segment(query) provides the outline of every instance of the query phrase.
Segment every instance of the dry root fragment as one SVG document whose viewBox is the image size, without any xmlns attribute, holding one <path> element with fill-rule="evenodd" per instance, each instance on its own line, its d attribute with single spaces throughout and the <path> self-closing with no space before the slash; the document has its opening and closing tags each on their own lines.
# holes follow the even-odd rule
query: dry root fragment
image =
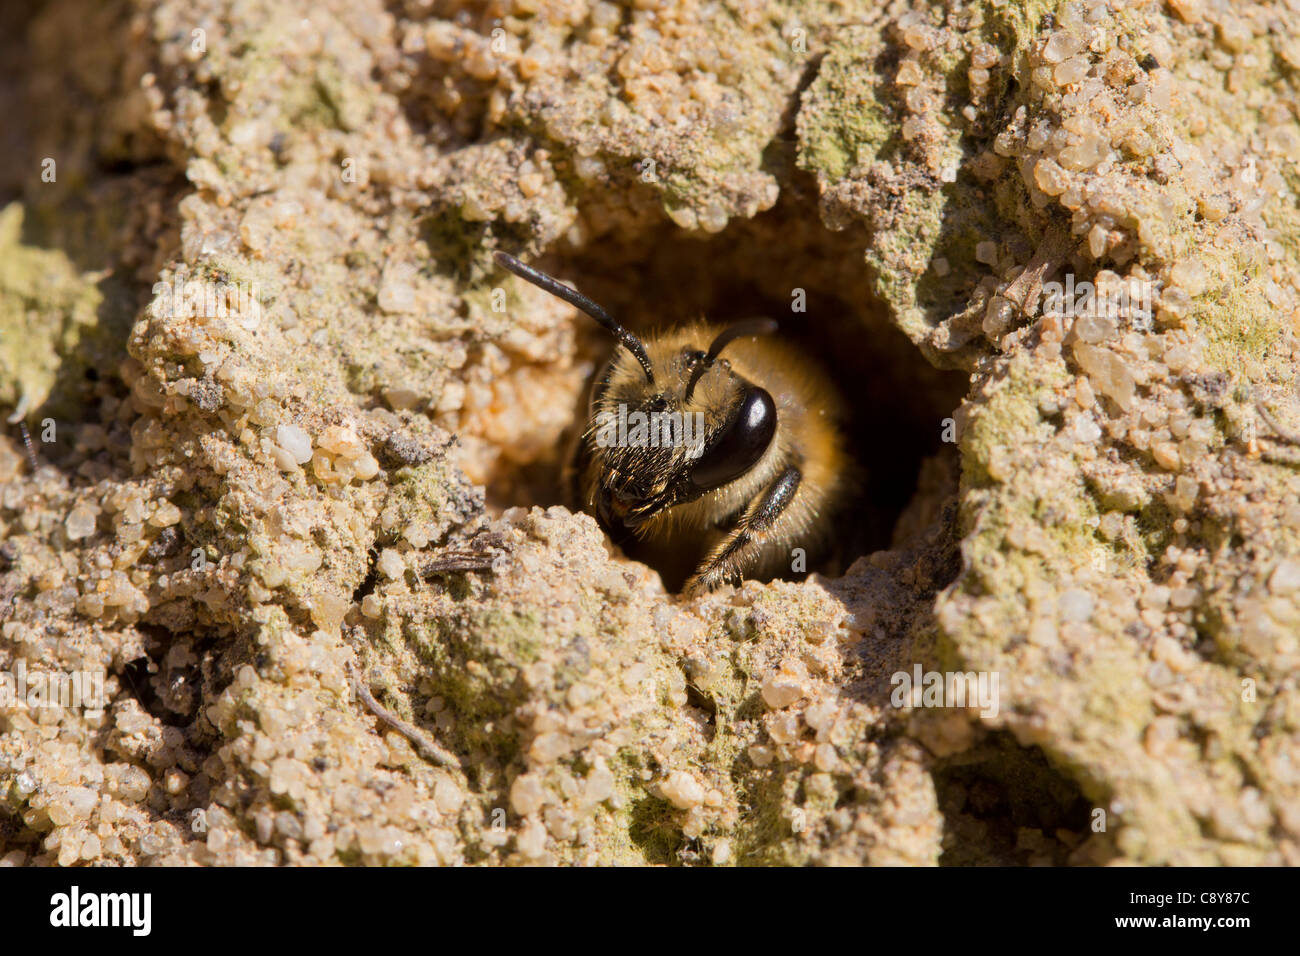
<svg viewBox="0 0 1300 956">
<path fill-rule="evenodd" d="M 26 422 L 18 422 L 26 453 L 32 474 L 35 474 L 39 469 L 39 464 L 35 452 L 28 427 Z"/>
<path fill-rule="evenodd" d="M 1261 418 L 1278 436 L 1289 444 L 1300 445 L 1300 434 L 1283 426 L 1262 404 L 1256 404 L 1256 410 Z"/>
<path fill-rule="evenodd" d="M 1290 446 L 1296 446 L 1300 449 L 1300 433 L 1290 429 L 1280 423 L 1277 418 L 1262 405 L 1257 403 L 1254 408 L 1265 423 L 1275 434 L 1278 439 Z M 1263 459 L 1275 464 L 1295 466 L 1300 464 L 1300 452 L 1295 448 L 1269 450 L 1261 455 Z M 1282 454 L 1288 451 L 1292 454 Z"/>
<path fill-rule="evenodd" d="M 372 694 L 367 684 L 363 681 L 354 664 L 348 663 L 349 678 L 355 693 L 371 712 L 384 723 L 404 736 L 430 761 L 441 766 L 459 768 L 461 763 L 456 756 L 443 748 L 419 728 L 395 715 L 380 704 Z"/>
<path fill-rule="evenodd" d="M 421 576 L 426 579 L 438 574 L 471 571 L 496 571 L 498 559 L 504 556 L 504 552 L 501 547 L 504 542 L 501 536 L 496 533 L 482 536 L 471 541 L 468 547 L 444 549 L 421 567 Z"/>
<path fill-rule="evenodd" d="M 1023 272 L 1013 280 L 1001 294 L 1003 298 L 1015 305 L 1022 316 L 1028 319 L 1036 310 L 1045 278 L 1067 260 L 1071 247 L 1068 237 L 1054 232 L 1042 240 Z"/>
</svg>

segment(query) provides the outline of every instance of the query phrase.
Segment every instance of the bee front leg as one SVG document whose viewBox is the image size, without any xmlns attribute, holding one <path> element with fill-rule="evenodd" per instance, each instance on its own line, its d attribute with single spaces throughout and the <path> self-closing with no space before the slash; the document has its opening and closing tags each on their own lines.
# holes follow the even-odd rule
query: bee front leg
<svg viewBox="0 0 1300 956">
<path fill-rule="evenodd" d="M 697 593 L 714 589 L 729 579 L 739 576 L 756 561 L 773 528 L 794 499 L 802 478 L 802 473 L 798 467 L 791 465 L 784 469 L 776 479 L 750 507 L 735 529 L 703 562 L 686 587 L 686 593 Z"/>
</svg>

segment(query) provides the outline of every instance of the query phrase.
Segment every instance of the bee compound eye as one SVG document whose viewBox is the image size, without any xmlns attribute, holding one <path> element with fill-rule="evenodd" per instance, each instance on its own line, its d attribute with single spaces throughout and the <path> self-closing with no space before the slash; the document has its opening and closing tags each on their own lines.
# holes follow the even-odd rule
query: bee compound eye
<svg viewBox="0 0 1300 956">
<path fill-rule="evenodd" d="M 775 433 L 776 421 L 776 408 L 771 395 L 761 387 L 750 385 L 725 424 L 706 448 L 690 472 L 690 483 L 700 492 L 712 490 L 742 475 L 756 464 L 767 450 Z"/>
</svg>

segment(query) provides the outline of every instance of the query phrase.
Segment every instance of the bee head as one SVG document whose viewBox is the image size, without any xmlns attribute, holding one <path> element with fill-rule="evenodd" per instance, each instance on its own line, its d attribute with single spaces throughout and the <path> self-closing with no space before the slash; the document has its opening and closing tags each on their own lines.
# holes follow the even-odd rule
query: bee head
<svg viewBox="0 0 1300 956">
<path fill-rule="evenodd" d="M 718 353 L 737 337 L 773 332 L 776 323 L 764 320 L 737 324 L 718 334 L 706 352 L 692 345 L 652 351 L 657 385 L 625 374 L 611 384 L 608 375 L 594 389 L 588 439 L 597 473 L 590 497 L 598 518 L 607 528 L 635 530 L 670 507 L 694 501 L 745 474 L 764 456 L 776 432 L 777 412 L 771 393 L 734 371 Z"/>
<path fill-rule="evenodd" d="M 705 351 L 692 345 L 664 351 L 652 360 L 644 344 L 592 300 L 501 251 L 494 258 L 504 268 L 579 308 L 613 333 L 639 367 L 613 375 L 621 363 L 613 359 L 593 389 L 587 441 L 596 478 L 587 495 L 601 523 L 609 530 L 635 530 L 670 507 L 696 500 L 745 474 L 764 456 L 775 434 L 777 415 L 774 399 L 766 390 L 736 373 L 719 353 L 736 338 L 772 333 L 777 324 L 769 319 L 742 322 L 720 331 Z"/>
</svg>

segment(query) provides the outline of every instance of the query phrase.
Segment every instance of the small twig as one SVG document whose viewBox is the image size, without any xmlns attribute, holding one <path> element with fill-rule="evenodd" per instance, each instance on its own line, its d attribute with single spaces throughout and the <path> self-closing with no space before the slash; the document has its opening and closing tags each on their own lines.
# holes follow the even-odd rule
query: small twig
<svg viewBox="0 0 1300 956">
<path fill-rule="evenodd" d="M 421 567 L 421 576 L 427 578 L 437 574 L 470 571 L 493 571 L 496 558 L 502 554 L 499 548 L 503 541 L 502 535 L 493 533 L 484 535 L 470 542 L 473 547 L 447 549 L 439 553 Z"/>
<path fill-rule="evenodd" d="M 404 736 L 430 761 L 441 766 L 460 768 L 460 762 L 456 756 L 443 748 L 435 742 L 421 729 L 395 715 L 380 704 L 373 695 L 354 665 L 349 662 L 348 669 L 350 681 L 355 693 L 371 712 L 384 723 Z"/>
<path fill-rule="evenodd" d="M 427 578 L 436 574 L 469 571 L 492 571 L 494 555 L 465 550 L 448 550 L 427 562 L 421 568 L 421 576 Z"/>
<path fill-rule="evenodd" d="M 14 410 L 7 418 L 8 424 L 19 426 L 27 452 L 29 462 L 34 474 L 38 469 L 38 464 L 28 428 L 25 421 L 30 406 L 30 397 L 27 392 L 23 392 Z"/>
<path fill-rule="evenodd" d="M 1256 403 L 1255 408 L 1258 414 L 1271 429 L 1282 439 L 1293 445 L 1300 445 L 1300 434 L 1285 427 L 1261 404 Z"/>
<path fill-rule="evenodd" d="M 1002 297 L 1016 306 L 1021 315 L 1028 318 L 1037 307 L 1043 285 L 1043 280 L 1065 260 L 1072 246 L 1069 238 L 1054 231 L 1040 243 L 1026 267 L 1001 293 Z"/>
<path fill-rule="evenodd" d="M 19 425 L 27 453 L 29 463 L 34 475 L 39 469 L 38 463 L 28 427 L 25 422 L 20 422 Z"/>
</svg>

